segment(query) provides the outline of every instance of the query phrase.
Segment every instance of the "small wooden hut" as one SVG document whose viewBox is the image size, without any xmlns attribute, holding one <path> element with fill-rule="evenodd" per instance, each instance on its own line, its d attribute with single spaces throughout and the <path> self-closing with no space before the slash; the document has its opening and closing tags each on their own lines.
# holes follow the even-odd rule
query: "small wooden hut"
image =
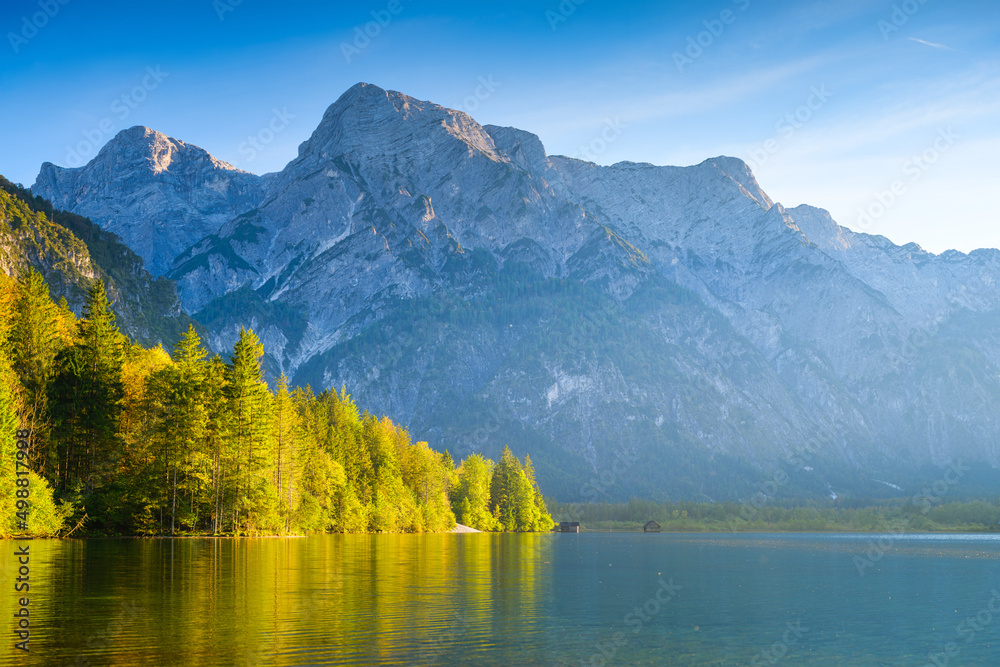
<svg viewBox="0 0 1000 667">
<path fill-rule="evenodd" d="M 661 528 L 659 524 L 652 520 L 649 520 L 643 527 L 644 533 L 655 532 L 660 532 Z"/>
<path fill-rule="evenodd" d="M 571 522 L 565 521 L 559 523 L 559 532 L 571 532 L 580 533 L 580 522 Z"/>
</svg>

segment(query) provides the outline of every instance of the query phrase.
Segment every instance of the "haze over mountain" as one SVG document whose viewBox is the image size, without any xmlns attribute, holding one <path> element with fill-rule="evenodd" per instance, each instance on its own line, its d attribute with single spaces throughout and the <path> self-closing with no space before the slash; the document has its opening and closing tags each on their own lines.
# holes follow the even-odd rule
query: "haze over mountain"
<svg viewBox="0 0 1000 667">
<path fill-rule="evenodd" d="M 268 369 L 317 388 L 346 386 L 362 407 L 401 418 L 416 436 L 461 457 L 473 450 L 495 454 L 506 442 L 535 459 L 543 489 L 563 499 L 649 497 L 747 499 L 780 467 L 789 475 L 767 493 L 819 495 L 897 493 L 942 476 L 939 467 L 962 460 L 966 489 L 996 478 L 1000 422 L 999 251 L 933 254 L 839 227 L 824 210 L 805 206 L 787 210 L 767 197 L 744 162 L 722 156 L 685 169 L 624 162 L 607 167 L 546 153 L 537 136 L 514 128 L 481 126 L 465 113 L 360 83 L 331 105 L 317 128 L 282 172 L 261 177 L 237 170 L 200 149 L 143 127 L 121 131 L 88 165 L 73 170 L 45 163 L 31 191 L 118 233 L 152 268 L 176 280 L 184 309 L 208 329 L 214 350 L 231 349 L 240 325 L 249 322 L 264 342 Z M 797 459 L 794 452 L 818 438 L 817 452 Z"/>
</svg>

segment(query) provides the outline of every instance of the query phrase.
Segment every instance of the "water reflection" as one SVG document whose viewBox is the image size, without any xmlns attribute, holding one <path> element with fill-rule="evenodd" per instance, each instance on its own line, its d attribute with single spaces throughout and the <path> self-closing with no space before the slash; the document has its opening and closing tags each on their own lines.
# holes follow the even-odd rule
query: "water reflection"
<svg viewBox="0 0 1000 667">
<path fill-rule="evenodd" d="M 461 664 L 477 662 L 477 655 L 491 650 L 497 636 L 530 636 L 549 582 L 538 574 L 543 561 L 550 560 L 551 536 L 473 535 L 338 535 L 301 539 L 225 539 L 38 541 L 31 542 L 31 654 L 12 656 L 20 664 L 208 665 L 365 664 Z M 3 595 L 0 608 L 5 618 L 13 618 L 14 597 Z M 12 590 L 9 558 L 2 561 L 5 590 Z"/>
<path fill-rule="evenodd" d="M 31 542 L 31 654 L 14 653 L 12 622 L 0 658 L 10 665 L 465 665 L 747 665 L 770 649 L 782 651 L 781 665 L 926 665 L 929 654 L 956 638 L 960 621 L 983 610 L 1000 584 L 996 563 L 1000 543 L 983 540 L 901 540 L 862 578 L 851 560 L 871 536 L 720 536 L 616 534 L 518 535 L 425 535 L 327 536 L 304 539 L 65 540 Z M 992 664 L 999 629 L 990 625 L 962 648 L 961 665 Z M 7 542 L 0 563 L 0 617 L 14 620 L 14 542 Z"/>
</svg>

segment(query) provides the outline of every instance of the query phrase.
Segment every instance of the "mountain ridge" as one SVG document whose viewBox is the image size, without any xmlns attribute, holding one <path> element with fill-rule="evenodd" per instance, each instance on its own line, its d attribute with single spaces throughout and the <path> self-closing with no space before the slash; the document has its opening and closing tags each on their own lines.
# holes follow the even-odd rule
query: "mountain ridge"
<svg viewBox="0 0 1000 667">
<path fill-rule="evenodd" d="M 184 308 L 207 327 L 214 349 L 230 348 L 241 323 L 251 322 L 265 345 L 269 373 L 286 372 L 300 384 L 345 385 L 371 408 L 406 418 L 415 435 L 444 443 L 454 452 L 497 451 L 504 441 L 531 443 L 540 477 L 566 499 L 580 494 L 577 478 L 600 473 L 625 454 L 643 462 L 613 489 L 614 496 L 744 497 L 800 443 L 823 433 L 828 445 L 811 471 L 797 470 L 784 493 L 881 493 L 887 487 L 870 479 L 906 481 L 960 456 L 994 470 L 1000 463 L 992 435 L 1000 426 L 1000 343 L 985 323 L 1000 317 L 1000 251 L 933 254 L 839 226 L 824 210 L 804 205 L 789 210 L 768 196 L 744 161 L 721 155 L 690 167 L 664 167 L 627 161 L 606 166 L 546 153 L 540 138 L 521 129 L 477 124 L 468 114 L 360 83 L 339 96 L 284 170 L 255 182 L 255 195 L 232 203 L 246 207 L 178 253 L 167 275 L 177 281 Z M 125 199 L 170 181 L 123 180 Z M 183 211 L 197 195 L 201 176 L 168 203 Z M 96 207 L 96 196 L 78 187 L 74 207 Z M 39 175 L 39 193 L 61 180 Z M 664 458 L 667 453 L 685 464 L 673 469 Z"/>
<path fill-rule="evenodd" d="M 100 222 L 103 228 L 115 233 L 144 258 L 148 269 L 155 276 L 163 275 L 177 254 L 247 207 L 255 206 L 263 194 L 262 178 L 217 159 L 199 147 L 172 138 L 144 126 L 135 126 L 118 132 L 87 165 L 75 168 L 60 168 L 48 162 L 43 164 L 31 191 L 51 201 L 58 208 L 75 212 Z"/>
</svg>

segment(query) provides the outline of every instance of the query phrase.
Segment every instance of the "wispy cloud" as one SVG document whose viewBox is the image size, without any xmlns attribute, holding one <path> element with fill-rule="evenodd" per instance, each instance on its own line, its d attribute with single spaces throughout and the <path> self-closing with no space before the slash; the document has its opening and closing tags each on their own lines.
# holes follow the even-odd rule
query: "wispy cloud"
<svg viewBox="0 0 1000 667">
<path fill-rule="evenodd" d="M 909 37 L 908 39 L 915 42 L 929 46 L 933 48 L 950 51 L 955 51 L 957 50 L 949 46 L 943 44 L 926 41 L 918 38 L 913 37 Z"/>
</svg>

